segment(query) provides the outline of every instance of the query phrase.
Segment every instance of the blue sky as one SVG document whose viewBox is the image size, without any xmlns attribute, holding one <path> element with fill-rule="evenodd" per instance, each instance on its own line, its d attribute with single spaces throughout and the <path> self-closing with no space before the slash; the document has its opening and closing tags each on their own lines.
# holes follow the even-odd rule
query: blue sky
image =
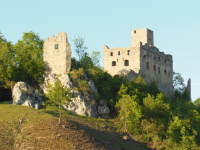
<svg viewBox="0 0 200 150">
<path fill-rule="evenodd" d="M 82 0 L 19 0 L 0 0 L 0 30 L 7 40 L 12 41 L 14 45 L 23 35 L 23 32 L 27 32 L 32 31 L 39 34 L 40 38 L 44 39 L 54 34 L 55 36 L 62 31 L 66 32 L 70 43 L 72 47 L 72 57 L 77 57 L 74 50 L 74 46 L 71 39 L 79 35 L 85 38 L 85 43 L 90 54 L 94 51 L 100 51 L 101 55 L 100 65 L 103 66 L 103 44 L 107 45 L 111 48 L 131 46 L 131 30 L 143 28 L 148 28 L 154 31 L 154 45 L 166 54 L 171 54 L 173 57 L 173 64 L 174 71 L 180 73 L 185 80 L 185 84 L 190 77 L 192 82 L 192 99 L 193 101 L 200 97 L 200 66 L 200 49 L 198 44 L 200 43 L 200 0 L 171 0 L 167 1 L 159 0 Z"/>
</svg>

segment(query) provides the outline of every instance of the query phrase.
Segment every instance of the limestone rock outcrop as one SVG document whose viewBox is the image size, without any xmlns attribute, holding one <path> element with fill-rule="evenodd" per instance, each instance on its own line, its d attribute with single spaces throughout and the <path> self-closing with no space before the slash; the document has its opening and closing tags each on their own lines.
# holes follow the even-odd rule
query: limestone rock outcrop
<svg viewBox="0 0 200 150">
<path fill-rule="evenodd" d="M 13 102 L 14 105 L 18 105 L 29 106 L 33 108 L 38 109 L 42 106 L 42 101 L 40 96 L 39 93 L 26 83 L 19 81 L 21 82 L 17 82 L 17 84 L 15 84 L 12 94 Z"/>
<path fill-rule="evenodd" d="M 69 110 L 73 113 L 75 113 L 81 115 L 92 117 L 98 117 L 99 115 L 97 109 L 97 103 L 95 99 L 96 96 L 99 96 L 98 92 L 92 80 L 91 79 L 88 83 L 92 90 L 92 91 L 89 95 L 85 96 L 83 96 L 81 92 L 77 91 L 71 90 L 71 92 L 74 92 L 74 98 L 70 99 L 72 100 L 68 105 L 66 101 L 66 106 L 64 103 L 63 107 L 65 110 Z M 39 86 L 43 89 L 44 93 L 47 93 L 48 89 L 48 83 L 54 85 L 56 78 L 60 80 L 63 86 L 67 87 L 68 88 L 72 88 L 72 82 L 71 82 L 69 77 L 68 74 L 55 75 L 53 74 L 49 74 L 45 76 L 44 83 Z M 86 74 L 85 75 L 86 77 L 84 78 L 87 78 Z"/>
<path fill-rule="evenodd" d="M 70 100 L 72 100 L 69 104 L 66 100 L 66 104 L 62 105 L 65 110 L 68 110 L 74 113 L 81 115 L 92 117 L 94 118 L 99 117 L 99 115 L 106 118 L 105 116 L 109 114 L 110 110 L 109 109 L 106 105 L 106 103 L 101 103 L 101 100 L 98 107 L 97 99 L 99 98 L 99 94 L 97 89 L 95 86 L 94 82 L 90 79 L 89 82 L 85 73 L 85 79 L 87 80 L 89 87 L 90 85 L 91 90 L 87 95 L 83 95 L 80 91 L 72 90 L 70 92 L 74 93 L 74 97 Z M 42 104 L 42 94 L 39 94 L 39 92 L 35 90 L 25 82 L 18 82 L 14 87 L 12 95 L 13 99 L 13 104 L 16 105 L 20 105 L 29 106 L 33 108 L 37 109 L 41 108 Z M 56 74 L 48 74 L 44 77 L 44 81 L 40 86 L 44 93 L 48 93 L 48 84 L 54 85 L 54 84 L 57 78 L 61 81 L 62 85 L 68 88 L 72 88 L 73 86 L 68 74 L 54 75 Z"/>
<path fill-rule="evenodd" d="M 41 89 L 43 89 L 44 93 L 47 93 L 48 89 L 48 83 L 52 85 L 54 85 L 54 84 L 56 80 L 57 77 L 60 81 L 61 81 L 62 85 L 68 88 L 71 88 L 72 86 L 72 84 L 68 75 L 69 74 L 62 74 L 59 76 L 58 76 L 54 74 L 47 74 L 44 79 L 44 83 L 40 85 Z"/>
<path fill-rule="evenodd" d="M 75 113 L 81 115 L 87 116 L 95 118 L 99 116 L 96 108 L 96 105 L 91 103 L 84 98 L 81 93 L 82 92 L 76 91 L 71 90 L 73 91 L 71 92 L 74 92 L 75 97 L 71 99 L 73 101 L 68 104 L 70 105 L 63 105 L 63 108 L 66 110 L 68 110 L 72 112 L 73 113 Z"/>
<path fill-rule="evenodd" d="M 88 83 L 91 88 L 92 92 L 92 96 L 95 97 L 99 97 L 99 94 L 97 88 L 96 88 L 94 83 L 91 79 Z"/>
</svg>

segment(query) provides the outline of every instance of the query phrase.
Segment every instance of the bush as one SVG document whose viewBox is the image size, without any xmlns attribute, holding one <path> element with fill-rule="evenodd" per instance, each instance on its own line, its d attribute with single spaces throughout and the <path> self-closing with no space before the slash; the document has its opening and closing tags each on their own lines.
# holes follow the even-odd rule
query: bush
<svg viewBox="0 0 200 150">
<path fill-rule="evenodd" d="M 137 95 L 138 100 L 136 101 L 141 105 L 143 105 L 143 99 L 149 95 L 147 94 L 153 95 L 155 97 L 161 92 L 159 91 L 157 85 L 156 87 L 155 82 L 147 83 L 146 84 L 145 79 L 140 76 L 136 77 L 138 78 L 134 78 L 129 82 L 125 82 L 127 83 L 123 86 L 125 87 L 121 87 L 117 94 L 117 99 L 120 99 L 122 94 L 124 94 L 132 96 Z"/>
<path fill-rule="evenodd" d="M 165 94 L 162 93 L 158 94 L 155 100 L 153 95 L 152 97 L 149 93 L 148 96 L 146 98 L 145 97 L 143 101 L 144 107 L 144 113 L 147 119 L 154 118 L 159 124 L 163 124 L 163 125 L 167 126 L 169 120 L 171 119 L 170 110 L 169 104 L 164 103 L 163 98 L 164 100 L 164 95 Z"/>
<path fill-rule="evenodd" d="M 78 84 L 77 80 L 80 79 L 78 80 L 83 79 L 85 79 L 84 74 L 84 69 L 82 68 L 78 68 L 80 69 L 73 69 L 71 74 L 70 72 L 70 77 L 72 81 L 72 83 L 75 85 L 73 86 L 78 86 Z"/>
<path fill-rule="evenodd" d="M 80 90 L 82 94 L 86 96 L 88 94 L 83 94 L 86 92 L 87 93 L 91 93 L 92 92 L 91 88 L 86 80 L 79 80 L 78 78 L 77 83 L 78 81 L 79 92 Z"/>
<path fill-rule="evenodd" d="M 197 147 L 195 136 L 196 134 L 195 130 L 194 130 L 191 128 L 189 120 L 180 120 L 178 116 L 174 116 L 173 119 L 173 121 L 170 121 L 169 126 L 167 133 L 167 142 L 168 148 L 175 149 L 191 149 L 195 147 Z"/>
</svg>

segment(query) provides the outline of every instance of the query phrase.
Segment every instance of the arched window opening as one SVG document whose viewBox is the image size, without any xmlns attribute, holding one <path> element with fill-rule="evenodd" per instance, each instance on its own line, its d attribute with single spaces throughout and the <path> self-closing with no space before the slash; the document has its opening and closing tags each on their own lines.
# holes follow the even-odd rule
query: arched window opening
<svg viewBox="0 0 200 150">
<path fill-rule="evenodd" d="M 110 56 L 113 56 L 113 52 L 112 53 L 111 51 Z"/>
<path fill-rule="evenodd" d="M 158 67 L 158 73 L 160 73 L 160 67 Z"/>
<path fill-rule="evenodd" d="M 115 75 L 114 78 L 119 78 L 119 75 Z"/>
<path fill-rule="evenodd" d="M 131 53 L 129 49 L 127 53 L 129 56 Z"/>
<path fill-rule="evenodd" d="M 118 55 L 121 55 L 121 53 L 122 52 L 118 51 Z"/>
<path fill-rule="evenodd" d="M 165 65 L 166 63 L 166 58 L 165 60 Z"/>
<path fill-rule="evenodd" d="M 116 66 L 116 61 L 112 61 L 112 66 Z"/>
<path fill-rule="evenodd" d="M 156 65 L 154 65 L 154 70 L 156 73 Z"/>
<path fill-rule="evenodd" d="M 156 62 L 156 57 L 154 55 L 154 59 Z"/>
<path fill-rule="evenodd" d="M 145 56 L 144 54 L 143 59 L 146 59 L 146 55 Z"/>
<path fill-rule="evenodd" d="M 125 60 L 124 62 L 124 66 L 129 66 L 129 60 Z"/>
<path fill-rule="evenodd" d="M 117 61 L 118 63 L 118 58 Z"/>
<path fill-rule="evenodd" d="M 134 33 L 136 33 L 136 30 L 134 30 Z"/>
<path fill-rule="evenodd" d="M 158 57 L 158 61 L 160 61 L 160 57 Z"/>
<path fill-rule="evenodd" d="M 167 73 L 167 71 L 165 69 L 164 72 L 165 76 Z"/>
<path fill-rule="evenodd" d="M 146 65 L 146 69 L 149 69 L 149 62 L 147 62 Z"/>
</svg>

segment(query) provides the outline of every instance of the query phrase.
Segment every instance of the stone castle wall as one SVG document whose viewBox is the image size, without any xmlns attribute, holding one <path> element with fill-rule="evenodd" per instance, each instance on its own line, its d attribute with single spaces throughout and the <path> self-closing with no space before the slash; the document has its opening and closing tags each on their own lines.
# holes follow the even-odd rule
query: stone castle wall
<svg viewBox="0 0 200 150">
<path fill-rule="evenodd" d="M 143 78 L 144 77 L 147 82 L 155 81 L 161 91 L 165 92 L 166 95 L 172 95 L 174 90 L 173 85 L 173 65 L 172 56 L 168 54 L 164 54 L 164 52 L 160 52 L 157 48 L 153 46 L 149 46 L 148 44 L 142 45 L 142 43 L 140 43 L 140 61 L 141 63 L 140 74 Z"/>
<path fill-rule="evenodd" d="M 43 59 L 45 63 L 46 66 L 44 71 L 44 75 L 49 74 L 62 74 L 70 71 L 71 67 L 71 46 L 68 41 L 67 34 L 64 32 L 60 32 L 56 37 L 56 39 L 53 34 L 51 37 L 46 39 L 43 46 Z"/>
<path fill-rule="evenodd" d="M 131 33 L 131 46 L 133 47 L 137 47 L 140 42 L 144 43 L 143 44 L 145 43 L 149 45 L 154 46 L 154 42 L 153 31 L 150 30 L 146 28 L 142 28 L 144 29 L 140 29 L 132 30 Z"/>
<path fill-rule="evenodd" d="M 140 53 L 139 49 L 137 49 L 133 47 L 129 47 L 123 48 L 119 47 L 114 49 L 110 49 L 106 46 L 104 44 L 103 48 L 104 56 L 104 70 L 108 71 L 112 76 L 119 76 L 122 74 L 127 74 L 128 71 L 133 70 L 134 70 L 135 73 L 139 73 L 140 61 L 138 58 L 140 57 Z M 128 65 L 125 65 L 125 61 L 128 61 Z"/>
<path fill-rule="evenodd" d="M 158 86 L 159 89 L 164 92 L 167 96 L 171 96 L 172 95 L 174 90 L 173 85 L 173 64 L 172 55 L 166 54 L 163 53 L 165 52 L 160 52 L 159 49 L 154 46 L 153 31 L 150 30 L 146 28 L 144 29 L 131 30 L 131 45 L 130 47 L 122 48 L 120 47 L 112 49 L 108 48 L 108 46 L 103 45 L 104 61 L 104 70 L 106 71 L 113 76 L 119 76 L 123 73 L 127 78 L 129 81 L 132 77 L 136 77 L 140 75 L 145 78 L 146 82 L 150 82 L 154 80 Z M 128 64 L 126 63 L 128 60 Z"/>
</svg>

